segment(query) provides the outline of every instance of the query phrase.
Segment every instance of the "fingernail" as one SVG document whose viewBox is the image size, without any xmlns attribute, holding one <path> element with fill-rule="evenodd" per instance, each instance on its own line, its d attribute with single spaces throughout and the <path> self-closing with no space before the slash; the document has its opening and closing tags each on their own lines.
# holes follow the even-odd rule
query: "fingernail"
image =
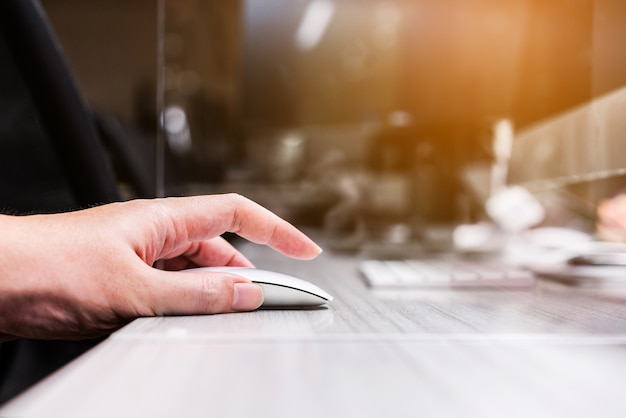
<svg viewBox="0 0 626 418">
<path fill-rule="evenodd" d="M 234 289 L 232 309 L 235 311 L 248 311 L 257 309 L 263 303 L 264 297 L 263 292 L 260 286 L 252 283 L 235 283 Z"/>
</svg>

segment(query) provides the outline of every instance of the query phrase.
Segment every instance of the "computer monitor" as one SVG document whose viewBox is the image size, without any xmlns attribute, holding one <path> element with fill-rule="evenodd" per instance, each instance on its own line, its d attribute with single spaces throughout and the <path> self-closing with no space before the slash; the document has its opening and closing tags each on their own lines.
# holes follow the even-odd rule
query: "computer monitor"
<svg viewBox="0 0 626 418">
<path fill-rule="evenodd" d="M 521 125 L 517 128 L 510 161 L 508 183 L 524 186 L 537 195 L 548 209 L 548 223 L 563 223 L 576 227 L 594 229 L 595 209 L 599 202 L 626 190 L 626 119 L 626 56 L 623 52 L 623 46 L 626 41 L 626 3 L 613 0 L 597 0 L 588 2 L 587 29 L 577 38 L 567 38 L 550 50 L 549 43 L 542 35 L 555 30 L 556 13 L 552 22 L 538 20 L 532 27 L 527 44 L 528 55 L 527 66 L 534 66 L 535 71 L 524 75 L 518 97 L 521 108 L 526 110 Z M 572 73 L 578 73 L 578 99 L 559 109 L 557 102 L 553 113 L 533 112 L 533 106 L 549 108 L 550 102 L 542 101 L 542 92 L 550 100 L 549 90 L 568 86 L 565 80 L 547 84 L 546 80 L 572 77 Z M 559 65 L 563 56 L 558 50 L 574 51 L 567 66 Z M 567 98 L 568 92 L 562 88 L 563 95 L 555 94 L 551 96 Z M 548 3 L 539 6 L 544 9 L 551 7 Z"/>
</svg>

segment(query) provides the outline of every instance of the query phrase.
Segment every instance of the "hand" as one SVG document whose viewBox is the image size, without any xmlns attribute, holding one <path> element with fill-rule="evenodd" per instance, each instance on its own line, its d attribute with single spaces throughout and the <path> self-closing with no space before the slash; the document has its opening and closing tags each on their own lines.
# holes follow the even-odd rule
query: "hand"
<svg viewBox="0 0 626 418">
<path fill-rule="evenodd" d="M 607 241 L 626 242 L 626 194 L 621 194 L 613 198 L 604 201 L 599 204 L 597 210 L 598 219 L 596 227 L 599 238 Z"/>
<path fill-rule="evenodd" d="M 0 340 L 19 337 L 42 338 L 86 338 L 109 333 L 140 316 L 199 314 L 254 310 L 262 303 L 263 295 L 260 287 L 239 276 L 216 272 L 186 273 L 175 271 L 190 267 L 211 265 L 252 266 L 251 262 L 220 236 L 225 232 L 233 232 L 256 243 L 265 244 L 288 256 L 300 259 L 312 259 L 320 253 L 320 248 L 297 229 L 264 208 L 238 195 L 223 195 L 131 201 L 111 204 L 80 211 L 49 215 L 16 216 L 0 216 Z M 157 261 L 162 262 L 163 270 L 153 267 Z"/>
</svg>

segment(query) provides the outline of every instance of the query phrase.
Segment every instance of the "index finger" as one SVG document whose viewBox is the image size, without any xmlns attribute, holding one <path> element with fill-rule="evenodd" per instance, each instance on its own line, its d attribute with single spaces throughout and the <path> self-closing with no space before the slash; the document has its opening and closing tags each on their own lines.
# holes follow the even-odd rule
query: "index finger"
<svg viewBox="0 0 626 418">
<path fill-rule="evenodd" d="M 238 194 L 222 194 L 224 195 L 197 196 L 182 198 L 172 198 L 164 199 L 164 203 L 169 207 L 168 212 L 175 228 L 175 233 L 179 233 L 182 227 L 189 241 L 205 240 L 229 232 L 235 233 L 255 243 L 266 245 L 288 256 L 299 259 L 312 259 L 321 253 L 321 248 L 297 228 L 260 205 Z"/>
</svg>

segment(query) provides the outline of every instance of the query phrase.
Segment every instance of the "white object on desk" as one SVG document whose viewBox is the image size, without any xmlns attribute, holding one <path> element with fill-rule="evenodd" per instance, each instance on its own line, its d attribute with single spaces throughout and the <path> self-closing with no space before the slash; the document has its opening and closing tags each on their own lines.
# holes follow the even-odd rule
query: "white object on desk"
<svg viewBox="0 0 626 418">
<path fill-rule="evenodd" d="M 513 186 L 501 189 L 489 198 L 485 205 L 485 210 L 492 220 L 503 230 L 509 232 L 520 232 L 538 224 L 545 218 L 545 210 L 539 201 L 527 190 L 519 186 Z"/>
<path fill-rule="evenodd" d="M 426 288 L 430 287 L 441 288 L 520 287 L 532 287 L 535 282 L 534 275 L 530 272 L 514 266 L 485 262 L 471 262 L 460 260 L 415 259 L 417 260 L 365 260 L 360 263 L 359 269 L 371 286 L 377 288 Z"/>
<path fill-rule="evenodd" d="M 626 287 L 626 266 L 616 265 L 572 265 L 566 262 L 540 265 L 534 267 L 533 271 L 540 276 L 577 286 L 603 287 L 604 286 L 617 286 Z"/>
<path fill-rule="evenodd" d="M 234 267 L 200 267 L 202 268 L 189 269 L 185 271 L 190 272 L 207 271 L 231 273 L 244 277 L 261 286 L 264 293 L 264 301 L 261 307 L 306 307 L 319 306 L 327 303 L 333 300 L 332 296 L 317 286 L 304 280 L 282 273 L 254 268 Z"/>
</svg>

